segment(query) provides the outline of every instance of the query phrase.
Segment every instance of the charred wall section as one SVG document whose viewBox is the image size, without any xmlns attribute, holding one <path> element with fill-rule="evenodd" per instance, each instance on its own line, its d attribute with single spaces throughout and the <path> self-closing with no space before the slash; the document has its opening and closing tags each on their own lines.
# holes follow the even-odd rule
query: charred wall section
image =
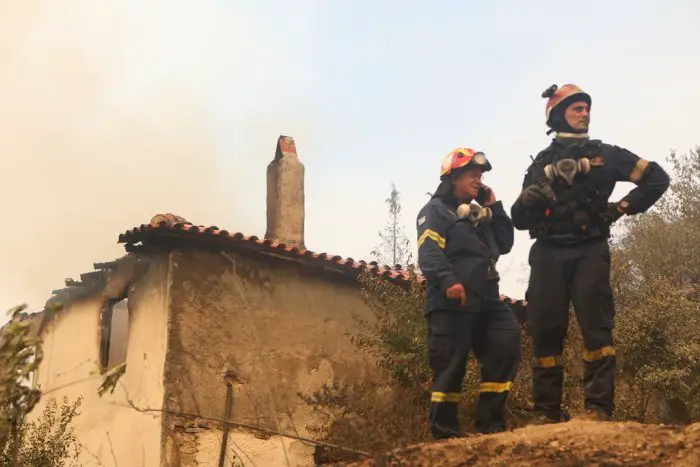
<svg viewBox="0 0 700 467">
<path fill-rule="evenodd" d="M 313 417 L 310 409 L 301 402 L 297 393 L 315 390 L 334 376 L 343 377 L 355 375 L 367 368 L 344 333 L 353 326 L 351 311 L 369 317 L 370 311 L 359 296 L 357 283 L 340 274 L 336 280 L 327 272 L 313 271 L 292 261 L 257 254 L 201 252 L 172 252 L 172 281 L 170 291 L 170 330 L 166 363 L 166 404 L 169 409 L 222 419 L 226 397 L 225 374 L 234 380 L 233 421 L 264 426 L 277 431 L 307 435 L 306 427 Z M 180 447 L 186 446 L 172 419 L 173 437 L 169 440 L 171 459 L 183 456 Z M 288 448 L 307 460 L 312 456 L 313 447 L 291 444 Z M 270 443 L 279 450 L 282 442 Z M 259 440 L 258 446 L 261 450 L 266 442 Z M 199 458 L 213 454 L 200 452 Z M 201 432 L 197 437 L 206 438 Z"/>
</svg>

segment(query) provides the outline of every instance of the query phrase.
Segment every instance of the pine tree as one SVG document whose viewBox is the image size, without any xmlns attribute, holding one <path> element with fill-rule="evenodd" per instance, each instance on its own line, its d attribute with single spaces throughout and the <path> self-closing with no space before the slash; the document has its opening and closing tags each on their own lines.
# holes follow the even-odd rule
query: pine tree
<svg viewBox="0 0 700 467">
<path fill-rule="evenodd" d="M 406 267 L 413 264 L 413 256 L 409 239 L 405 234 L 404 227 L 401 222 L 401 212 L 400 193 L 392 182 L 392 187 L 391 194 L 385 201 L 389 208 L 389 218 L 383 232 L 378 232 L 382 242 L 374 248 L 371 253 L 378 263 L 393 266 L 399 265 Z"/>
</svg>

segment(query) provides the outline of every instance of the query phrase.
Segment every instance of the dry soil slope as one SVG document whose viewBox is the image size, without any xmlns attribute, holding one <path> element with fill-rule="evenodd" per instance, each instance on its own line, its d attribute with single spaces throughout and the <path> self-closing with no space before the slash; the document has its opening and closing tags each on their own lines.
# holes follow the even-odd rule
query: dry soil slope
<svg viewBox="0 0 700 467">
<path fill-rule="evenodd" d="M 685 428 L 631 423 L 598 422 L 575 420 L 570 422 L 554 425 L 532 426 L 505 433 L 417 445 L 398 450 L 387 462 L 387 466 L 506 466 L 510 467 L 531 466 L 543 467 L 548 466 L 623 466 L 627 467 L 652 466 L 700 467 L 700 423 Z M 374 461 L 366 460 L 342 465 L 349 467 L 366 467 L 380 465 Z"/>
</svg>

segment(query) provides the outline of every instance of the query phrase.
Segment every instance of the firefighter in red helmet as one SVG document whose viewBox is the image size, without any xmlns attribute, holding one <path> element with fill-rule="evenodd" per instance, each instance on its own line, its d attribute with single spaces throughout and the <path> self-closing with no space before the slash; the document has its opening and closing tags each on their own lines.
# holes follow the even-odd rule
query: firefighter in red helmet
<svg viewBox="0 0 700 467">
<path fill-rule="evenodd" d="M 491 170 L 491 165 L 483 153 L 467 148 L 457 148 L 444 158 L 441 169 L 441 183 L 432 198 L 420 211 L 417 218 L 418 262 L 426 281 L 426 315 L 428 322 L 429 363 L 433 373 L 430 416 L 432 434 L 436 438 L 462 437 L 458 417 L 458 410 L 468 354 L 473 351 L 482 366 L 480 392 L 476 412 L 476 431 L 484 433 L 505 431 L 504 406 L 517 371 L 520 348 L 519 326 L 513 311 L 500 300 L 498 286 L 499 278 L 495 266 L 500 255 L 509 253 L 513 245 L 514 233 L 513 225 L 501 202 L 497 200 L 493 191 L 482 183 L 483 173 Z"/>
<path fill-rule="evenodd" d="M 510 210 L 515 229 L 528 230 L 535 241 L 530 249 L 529 261 L 531 269 L 528 290 L 527 318 L 535 357 L 532 377 L 534 406 L 538 421 L 555 423 L 569 418 L 562 410 L 563 344 L 567 332 L 570 303 L 573 305 L 584 340 L 584 403 L 588 416 L 603 421 L 613 416 L 616 359 L 612 333 L 614 318 L 614 303 L 610 280 L 610 252 L 608 241 L 612 224 L 622 216 L 643 213 L 656 203 L 669 186 L 669 176 L 657 163 L 643 159 L 627 149 L 592 139 L 588 135 L 592 97 L 576 85 L 567 84 L 561 87 L 551 86 L 541 96 L 547 99 L 545 110 L 546 123 L 555 134 L 551 144 L 539 153 L 527 170 L 520 194 Z M 633 182 L 637 186 L 616 203 L 609 201 L 617 182 Z"/>
</svg>

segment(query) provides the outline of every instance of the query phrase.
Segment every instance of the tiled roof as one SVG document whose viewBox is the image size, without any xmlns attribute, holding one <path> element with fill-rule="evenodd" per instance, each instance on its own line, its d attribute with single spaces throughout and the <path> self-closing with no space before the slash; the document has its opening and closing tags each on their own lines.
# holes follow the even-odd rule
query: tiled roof
<svg viewBox="0 0 700 467">
<path fill-rule="evenodd" d="M 393 282 L 406 284 L 410 281 L 409 270 L 403 268 L 399 265 L 394 266 L 380 265 L 375 261 L 370 262 L 312 251 L 289 246 L 256 236 L 247 236 L 240 232 L 231 232 L 215 226 L 204 226 L 191 224 L 181 217 L 170 214 L 159 214 L 153 218 L 149 224 L 143 224 L 119 235 L 119 243 L 125 243 L 126 251 L 135 251 L 133 246 L 140 242 L 147 242 L 151 239 L 170 238 L 186 240 L 188 239 L 213 245 L 218 245 L 230 247 L 240 247 L 278 254 L 296 259 L 322 263 L 326 266 L 356 274 L 363 270 L 367 270 L 374 274 L 379 275 Z M 513 305 L 525 305 L 525 300 L 516 300 L 501 294 L 502 300 Z M 420 284 L 426 280 L 423 275 L 418 272 L 417 279 Z"/>
</svg>

